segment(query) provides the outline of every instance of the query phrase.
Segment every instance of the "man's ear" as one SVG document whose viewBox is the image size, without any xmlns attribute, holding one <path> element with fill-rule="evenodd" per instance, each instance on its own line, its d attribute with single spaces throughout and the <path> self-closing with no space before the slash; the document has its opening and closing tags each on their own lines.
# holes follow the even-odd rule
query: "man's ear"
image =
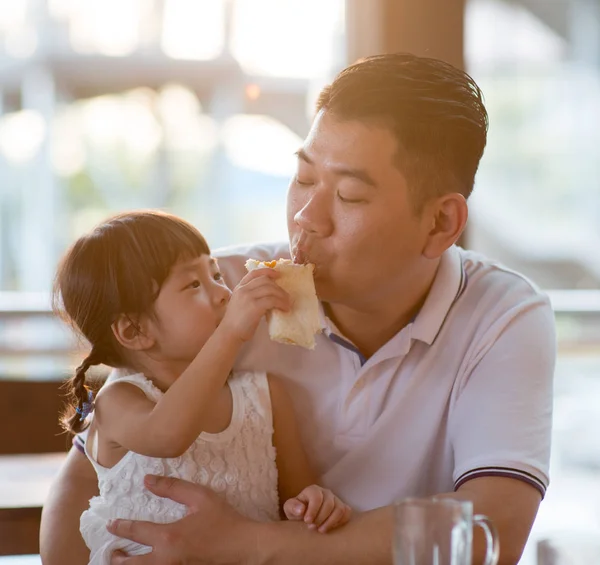
<svg viewBox="0 0 600 565">
<path fill-rule="evenodd" d="M 450 247 L 458 240 L 464 229 L 468 218 L 468 208 L 467 203 L 463 195 L 459 193 L 449 193 L 437 198 L 429 204 L 430 208 L 427 212 L 429 226 L 429 230 L 423 251 L 423 255 L 430 259 L 438 258 Z"/>
<path fill-rule="evenodd" d="M 149 349 L 154 345 L 155 341 L 151 336 L 147 329 L 142 317 L 135 317 L 125 314 L 121 314 L 118 318 L 112 325 L 111 328 L 116 339 L 123 347 L 129 350 L 141 351 Z"/>
</svg>

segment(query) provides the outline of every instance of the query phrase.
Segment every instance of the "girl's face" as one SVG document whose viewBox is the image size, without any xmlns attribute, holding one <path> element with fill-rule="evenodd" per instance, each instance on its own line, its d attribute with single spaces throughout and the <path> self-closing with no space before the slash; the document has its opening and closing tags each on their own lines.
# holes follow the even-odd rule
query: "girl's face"
<svg viewBox="0 0 600 565">
<path fill-rule="evenodd" d="M 155 350 L 152 354 L 154 360 L 167 363 L 175 368 L 185 369 L 204 345 L 224 317 L 231 293 L 224 281 L 215 259 L 208 255 L 203 255 L 197 258 L 180 262 L 175 265 L 166 279 L 154 304 L 154 318 L 149 322 L 150 330 L 155 341 Z"/>
</svg>

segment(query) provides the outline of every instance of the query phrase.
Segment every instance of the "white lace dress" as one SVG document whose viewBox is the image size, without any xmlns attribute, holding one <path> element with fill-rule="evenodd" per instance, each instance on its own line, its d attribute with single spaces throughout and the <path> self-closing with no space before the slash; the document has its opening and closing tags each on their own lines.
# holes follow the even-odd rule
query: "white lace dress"
<svg viewBox="0 0 600 565">
<path fill-rule="evenodd" d="M 271 404 L 267 379 L 265 373 L 235 373 L 228 381 L 232 393 L 233 407 L 231 423 L 225 431 L 216 434 L 202 433 L 182 456 L 175 458 L 155 458 L 129 452 L 112 468 L 106 468 L 98 464 L 96 455 L 89 452 L 86 441 L 86 454 L 97 471 L 100 495 L 91 499 L 89 509 L 82 514 L 80 522 L 81 533 L 90 551 L 90 565 L 109 565 L 111 552 L 118 549 L 137 555 L 149 552 L 149 547 L 118 538 L 106 531 L 107 521 L 117 518 L 152 521 L 158 523 L 172 522 L 183 517 L 186 511 L 185 506 L 170 500 L 157 497 L 144 488 L 143 481 L 145 474 L 154 474 L 180 478 L 205 485 L 222 494 L 229 503 L 241 513 L 255 520 L 266 521 L 279 520 L 279 508 L 275 451 L 272 441 L 273 430 Z M 164 394 L 141 374 L 127 374 L 114 370 L 107 382 L 128 382 L 142 389 L 148 398 L 156 402 Z"/>
</svg>

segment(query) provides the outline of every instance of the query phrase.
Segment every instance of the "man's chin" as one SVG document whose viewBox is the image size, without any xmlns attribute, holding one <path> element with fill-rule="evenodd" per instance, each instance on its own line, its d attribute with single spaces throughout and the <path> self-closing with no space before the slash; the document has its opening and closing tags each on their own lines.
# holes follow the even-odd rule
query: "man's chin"
<svg viewBox="0 0 600 565">
<path fill-rule="evenodd" d="M 335 302 L 339 297 L 339 291 L 338 293 L 333 285 L 327 280 L 317 276 L 315 276 L 315 288 L 318 299 L 322 302 Z"/>
</svg>

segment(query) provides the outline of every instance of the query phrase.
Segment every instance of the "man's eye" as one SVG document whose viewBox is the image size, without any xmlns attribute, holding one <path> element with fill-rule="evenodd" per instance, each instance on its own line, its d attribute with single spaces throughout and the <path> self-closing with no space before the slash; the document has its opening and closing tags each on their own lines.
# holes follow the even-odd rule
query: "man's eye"
<svg viewBox="0 0 600 565">
<path fill-rule="evenodd" d="M 301 180 L 300 178 L 296 177 L 296 184 L 300 185 L 301 186 L 310 186 L 314 183 L 312 181 L 308 180 Z"/>
<path fill-rule="evenodd" d="M 343 196 L 342 196 L 338 191 L 337 196 L 340 201 L 344 203 L 355 203 L 353 204 L 365 202 L 364 201 L 364 199 L 359 199 L 347 198 Z"/>
</svg>

